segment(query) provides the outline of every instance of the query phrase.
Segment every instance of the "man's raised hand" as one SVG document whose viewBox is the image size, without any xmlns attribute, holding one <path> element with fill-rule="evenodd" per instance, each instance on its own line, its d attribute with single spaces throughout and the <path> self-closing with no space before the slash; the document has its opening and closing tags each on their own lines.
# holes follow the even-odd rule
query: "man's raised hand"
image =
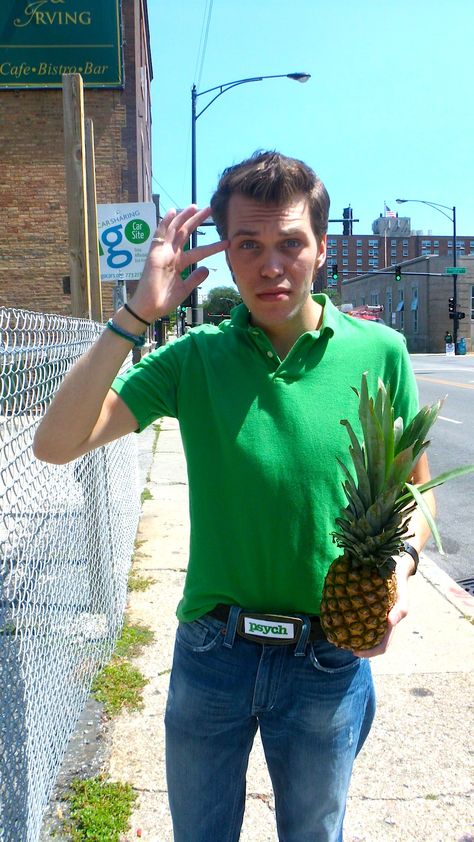
<svg viewBox="0 0 474 842">
<path fill-rule="evenodd" d="M 210 272 L 204 267 L 198 267 L 183 281 L 181 274 L 186 267 L 202 259 L 227 249 L 228 241 L 221 241 L 187 250 L 184 248 L 194 230 L 209 216 L 210 207 L 198 211 L 194 204 L 177 213 L 175 209 L 168 211 L 159 224 L 154 235 L 141 279 L 130 303 L 143 318 L 150 322 L 170 312 L 182 302 L 191 292 L 196 287 L 205 280 Z"/>
</svg>

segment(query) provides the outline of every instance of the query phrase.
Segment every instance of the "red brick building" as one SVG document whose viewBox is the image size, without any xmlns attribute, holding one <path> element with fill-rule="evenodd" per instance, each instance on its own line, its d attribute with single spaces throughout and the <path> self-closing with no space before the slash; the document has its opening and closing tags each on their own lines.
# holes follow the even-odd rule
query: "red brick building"
<svg viewBox="0 0 474 842">
<path fill-rule="evenodd" d="M 335 286 L 332 276 L 334 263 L 337 265 L 338 277 L 337 285 L 341 290 L 341 284 L 369 272 L 399 265 L 408 260 L 428 256 L 453 258 L 453 236 L 434 235 L 431 233 L 426 235 L 418 231 L 412 231 L 410 218 L 381 218 L 374 221 L 372 234 L 328 234 L 326 263 L 319 272 L 315 286 L 318 291 L 327 286 Z M 474 254 L 474 235 L 466 236 L 458 236 L 456 240 L 457 258 Z"/>
<path fill-rule="evenodd" d="M 0 305 L 65 314 L 70 314 L 70 299 L 64 279 L 69 275 L 64 154 L 62 89 L 16 89 L 0 89 L 0 210 L 2 222 L 0 229 Z M 98 203 L 152 201 L 150 85 L 152 70 L 146 0 L 122 0 L 120 39 L 123 62 L 123 87 L 84 88 L 84 116 L 91 118 L 94 125 L 97 196 Z M 104 310 L 111 308 L 112 284 L 103 284 Z M 0 47 L 0 68 L 5 60 Z"/>
</svg>

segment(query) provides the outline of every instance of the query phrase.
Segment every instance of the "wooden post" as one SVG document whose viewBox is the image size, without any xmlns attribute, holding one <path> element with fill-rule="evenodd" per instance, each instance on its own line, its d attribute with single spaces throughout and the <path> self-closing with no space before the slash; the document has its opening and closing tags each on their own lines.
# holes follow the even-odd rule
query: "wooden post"
<svg viewBox="0 0 474 842">
<path fill-rule="evenodd" d="M 62 78 L 66 184 L 70 266 L 71 290 L 71 312 L 73 316 L 91 318 L 90 305 L 89 251 L 88 237 L 86 187 L 83 84 L 81 74 L 64 74 Z"/>
<path fill-rule="evenodd" d="M 88 230 L 89 260 L 90 292 L 91 318 L 96 321 L 102 322 L 103 318 L 99 252 L 96 195 L 95 162 L 93 121 L 88 117 L 85 122 L 86 181 L 87 210 Z"/>
</svg>

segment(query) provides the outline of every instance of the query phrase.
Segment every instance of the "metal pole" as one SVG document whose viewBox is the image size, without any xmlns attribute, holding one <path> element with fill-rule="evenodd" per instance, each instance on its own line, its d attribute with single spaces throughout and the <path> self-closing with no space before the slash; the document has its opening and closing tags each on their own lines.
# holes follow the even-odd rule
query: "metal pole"
<svg viewBox="0 0 474 842">
<path fill-rule="evenodd" d="M 453 338 L 455 349 L 455 354 L 458 353 L 457 343 L 458 329 L 458 324 L 459 326 L 457 315 L 458 308 L 457 303 L 457 274 L 453 274 L 453 290 L 454 308 L 453 331 Z M 453 206 L 453 259 L 453 266 L 457 268 L 457 250 L 456 227 L 456 207 Z"/>
<path fill-rule="evenodd" d="M 196 166 L 196 107 L 197 93 L 196 86 L 194 83 L 191 93 L 192 116 L 191 135 L 191 200 L 192 204 L 197 204 L 197 189 Z M 197 311 L 198 305 L 198 292 L 195 288 L 190 295 L 190 300 L 192 311 L 192 317 L 191 322 L 193 327 L 198 324 L 198 315 Z M 191 249 L 197 247 L 197 230 L 193 230 L 191 237 Z M 189 269 L 192 271 L 196 268 L 196 264 L 192 264 Z"/>
</svg>

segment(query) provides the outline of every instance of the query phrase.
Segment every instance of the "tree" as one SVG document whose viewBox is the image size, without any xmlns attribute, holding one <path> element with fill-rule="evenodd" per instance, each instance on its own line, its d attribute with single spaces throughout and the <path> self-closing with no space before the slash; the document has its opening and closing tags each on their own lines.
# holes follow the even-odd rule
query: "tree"
<svg viewBox="0 0 474 842">
<path fill-rule="evenodd" d="M 326 294 L 335 306 L 340 306 L 342 301 L 341 296 L 338 290 L 332 287 L 328 287 L 322 290 L 323 293 Z"/>
<path fill-rule="evenodd" d="M 225 286 L 220 286 L 211 289 L 203 303 L 204 317 L 204 321 L 214 323 L 220 320 L 221 315 L 229 316 L 231 309 L 235 306 L 241 303 L 241 297 L 237 290 L 233 287 Z"/>
</svg>

